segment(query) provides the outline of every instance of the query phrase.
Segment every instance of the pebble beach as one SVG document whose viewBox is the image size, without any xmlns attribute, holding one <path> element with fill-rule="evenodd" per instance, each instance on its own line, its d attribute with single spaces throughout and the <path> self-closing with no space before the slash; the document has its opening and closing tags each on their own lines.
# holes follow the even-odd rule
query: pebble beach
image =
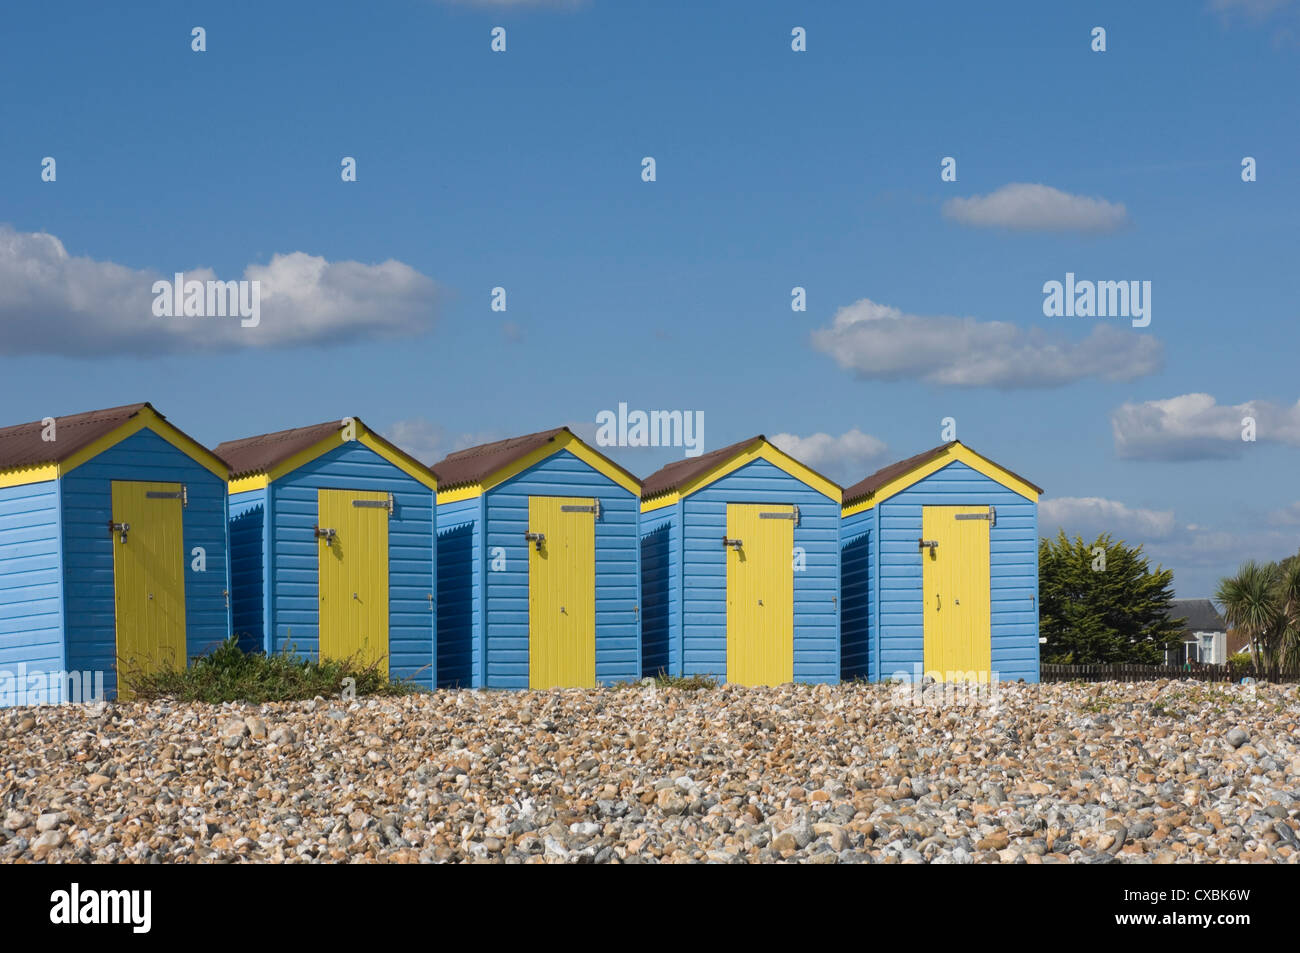
<svg viewBox="0 0 1300 953">
<path fill-rule="evenodd" d="M 562 863 L 1300 863 L 1300 696 L 1295 685 L 1237 686 L 1172 680 L 1140 683 L 1001 685 L 995 698 L 968 704 L 933 704 L 898 686 L 860 684 L 688 690 L 644 685 L 587 691 L 520 692 L 444 691 L 389 698 L 222 706 L 139 702 L 0 710 L 0 862 L 256 863 L 447 862 Z"/>
</svg>

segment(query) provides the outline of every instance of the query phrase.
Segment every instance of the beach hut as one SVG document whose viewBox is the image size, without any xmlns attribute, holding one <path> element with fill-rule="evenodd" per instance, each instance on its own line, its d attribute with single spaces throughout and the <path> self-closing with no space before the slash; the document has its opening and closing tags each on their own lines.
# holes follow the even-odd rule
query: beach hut
<svg viewBox="0 0 1300 953">
<path fill-rule="evenodd" d="M 221 443 L 215 450 L 229 465 L 233 630 L 246 648 L 275 652 L 289 648 L 308 657 L 357 659 L 392 676 L 432 688 L 435 676 L 435 573 L 436 481 L 430 470 L 353 417 Z"/>
<path fill-rule="evenodd" d="M 771 685 L 789 682 L 834 682 L 840 680 L 839 619 L 840 555 L 839 540 L 840 488 L 758 436 L 712 452 L 670 464 L 644 480 L 642 495 L 643 670 L 646 674 L 711 675 L 744 685 Z"/>
<path fill-rule="evenodd" d="M 940 681 L 1039 680 L 1037 501 L 1042 489 L 954 440 L 882 469 L 845 490 L 841 534 L 843 577 L 842 665 L 844 676 L 880 680 L 901 676 L 910 681 L 928 674 Z"/>
<path fill-rule="evenodd" d="M 118 672 L 186 666 L 188 658 L 217 646 L 229 633 L 225 463 L 171 424 L 147 402 L 103 410 L 58 417 L 0 429 L 0 705 L 78 702 L 118 694 Z"/>
<path fill-rule="evenodd" d="M 534 688 L 585 687 L 636 679 L 640 666 L 638 507 L 640 482 L 563 427 L 457 451 L 432 467 L 438 477 L 439 684 L 448 687 Z"/>
</svg>

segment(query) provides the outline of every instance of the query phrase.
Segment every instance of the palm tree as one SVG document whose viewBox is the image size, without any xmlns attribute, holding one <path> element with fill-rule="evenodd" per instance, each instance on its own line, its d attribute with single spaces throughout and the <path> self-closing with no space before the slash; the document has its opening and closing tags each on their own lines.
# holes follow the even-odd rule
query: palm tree
<svg viewBox="0 0 1300 953">
<path fill-rule="evenodd" d="M 1275 674 L 1283 661 L 1290 664 L 1300 659 L 1300 559 L 1282 566 L 1274 563 L 1258 563 L 1252 560 L 1242 564 L 1235 576 L 1222 579 L 1216 590 L 1215 599 L 1222 607 L 1225 620 L 1229 626 L 1243 632 L 1250 640 L 1253 654 L 1257 665 L 1266 665 Z"/>
<path fill-rule="evenodd" d="M 1279 567 L 1277 586 L 1281 624 L 1279 635 L 1280 647 L 1279 655 L 1288 668 L 1300 666 L 1300 559 L 1284 560 Z"/>
</svg>

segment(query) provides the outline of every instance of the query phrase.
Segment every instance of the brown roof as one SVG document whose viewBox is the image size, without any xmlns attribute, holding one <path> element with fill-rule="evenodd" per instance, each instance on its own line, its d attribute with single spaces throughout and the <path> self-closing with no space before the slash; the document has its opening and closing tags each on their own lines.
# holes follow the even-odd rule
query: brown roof
<svg viewBox="0 0 1300 953">
<path fill-rule="evenodd" d="M 214 451 L 229 464 L 232 478 L 254 473 L 266 472 L 298 453 L 313 446 L 342 428 L 342 421 L 336 420 L 330 422 L 249 437 L 220 443 Z"/>
<path fill-rule="evenodd" d="M 642 485 L 642 499 L 648 499 L 678 489 L 743 451 L 759 441 L 767 441 L 762 434 L 699 456 L 687 458 L 668 464 L 645 479 Z"/>
<path fill-rule="evenodd" d="M 954 440 L 885 467 L 879 470 L 845 490 L 843 500 L 845 505 L 870 497 L 878 490 L 893 480 L 914 470 L 945 453 L 960 442 Z M 1031 487 L 1037 492 L 1042 493 L 1042 488 L 1007 469 L 998 465 L 1006 473 Z M 966 447 L 973 452 L 972 448 Z"/>
<path fill-rule="evenodd" d="M 268 473 L 277 466 L 303 451 L 309 449 L 345 427 L 341 419 L 324 423 L 224 442 L 214 452 L 229 464 L 231 478 L 257 473 Z M 420 469 L 427 470 L 425 466 L 409 454 L 394 445 L 369 428 L 357 416 L 351 419 L 373 438 Z"/>
<path fill-rule="evenodd" d="M 480 483 L 511 464 L 554 441 L 564 433 L 580 440 L 566 426 L 549 430 L 493 442 L 453 452 L 431 467 L 437 478 L 441 490 Z M 591 451 L 640 486 L 640 479 L 596 450 Z"/>
<path fill-rule="evenodd" d="M 45 465 L 62 462 L 80 450 L 113 431 L 146 408 L 156 411 L 147 403 L 137 403 L 113 408 L 57 417 L 55 419 L 55 440 L 49 441 L 42 439 L 44 424 L 40 421 L 0 428 L 0 470 Z"/>
</svg>

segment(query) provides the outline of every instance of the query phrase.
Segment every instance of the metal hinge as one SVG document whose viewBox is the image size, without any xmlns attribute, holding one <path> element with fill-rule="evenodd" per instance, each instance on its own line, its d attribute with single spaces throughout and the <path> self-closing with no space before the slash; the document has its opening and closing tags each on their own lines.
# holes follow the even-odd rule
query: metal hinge
<svg viewBox="0 0 1300 953">
<path fill-rule="evenodd" d="M 991 526 L 996 526 L 996 508 L 990 505 L 986 514 L 973 513 L 963 514 L 955 514 L 955 519 L 960 520 L 988 520 Z"/>
<path fill-rule="evenodd" d="M 800 511 L 798 505 L 793 505 L 790 512 L 766 512 L 758 514 L 760 519 L 789 519 L 794 521 L 795 525 L 799 525 L 800 521 Z"/>
<path fill-rule="evenodd" d="M 182 485 L 180 491 L 146 491 L 146 499 L 177 499 L 181 500 L 183 508 L 188 508 L 187 486 Z"/>
<path fill-rule="evenodd" d="M 390 517 L 394 514 L 394 499 L 393 495 L 390 491 L 387 495 L 386 500 L 352 500 L 352 506 L 358 508 L 382 508 L 387 510 Z"/>
<path fill-rule="evenodd" d="M 585 512 L 592 513 L 596 519 L 600 519 L 600 503 L 597 499 L 593 504 L 588 505 L 568 504 L 560 505 L 561 512 Z"/>
</svg>

